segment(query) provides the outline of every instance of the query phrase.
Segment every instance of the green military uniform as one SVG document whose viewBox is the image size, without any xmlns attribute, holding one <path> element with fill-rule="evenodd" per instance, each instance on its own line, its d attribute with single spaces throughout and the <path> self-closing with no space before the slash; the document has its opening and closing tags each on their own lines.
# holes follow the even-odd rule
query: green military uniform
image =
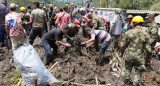
<svg viewBox="0 0 160 86">
<path fill-rule="evenodd" d="M 93 29 L 98 30 L 106 30 L 103 20 L 102 21 L 101 17 L 97 16 L 94 16 L 92 20 L 93 25 Z"/>
<path fill-rule="evenodd" d="M 124 37 L 122 39 L 121 47 L 123 56 L 125 60 L 125 69 L 126 67 L 125 74 L 125 83 L 132 82 L 134 86 L 135 86 L 139 85 L 140 81 L 140 78 L 144 69 L 145 69 L 145 65 L 146 53 L 150 53 L 151 52 L 150 41 L 150 37 L 148 33 L 144 31 L 141 27 L 135 27 L 135 29 L 130 30 L 126 32 Z M 133 67 L 135 69 L 135 73 L 132 78 L 131 74 L 132 75 L 131 73 Z"/>
<path fill-rule="evenodd" d="M 19 14 L 21 15 L 22 25 L 23 27 L 26 31 L 28 35 L 29 35 L 29 34 L 31 27 L 30 25 L 26 25 L 25 22 L 29 22 L 30 20 L 30 13 L 26 12 L 28 13 L 22 12 Z"/>
<path fill-rule="evenodd" d="M 149 29 L 148 28 L 148 33 L 150 36 L 151 44 L 151 48 L 154 49 L 154 47 L 157 41 L 156 41 L 158 38 L 158 26 L 154 21 L 152 24 L 151 22 Z"/>
</svg>

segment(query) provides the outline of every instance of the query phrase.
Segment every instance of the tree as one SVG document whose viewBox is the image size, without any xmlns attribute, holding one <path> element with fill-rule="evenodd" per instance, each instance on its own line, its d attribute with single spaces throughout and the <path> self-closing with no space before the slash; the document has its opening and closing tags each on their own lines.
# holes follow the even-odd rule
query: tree
<svg viewBox="0 0 160 86">
<path fill-rule="evenodd" d="M 151 6 L 150 10 L 156 11 L 160 11 L 160 2 L 156 3 L 155 4 Z"/>
</svg>

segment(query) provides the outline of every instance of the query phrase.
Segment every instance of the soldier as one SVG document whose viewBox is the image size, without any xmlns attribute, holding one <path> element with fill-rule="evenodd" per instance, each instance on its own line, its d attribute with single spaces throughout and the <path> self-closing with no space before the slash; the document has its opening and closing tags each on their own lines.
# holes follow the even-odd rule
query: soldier
<svg viewBox="0 0 160 86">
<path fill-rule="evenodd" d="M 146 59 L 145 55 L 146 53 L 150 53 L 151 51 L 150 43 L 149 40 L 150 42 L 150 37 L 148 33 L 143 30 L 141 26 L 144 21 L 144 19 L 140 16 L 135 16 L 132 21 L 135 27 L 135 28 L 130 30 L 126 32 L 124 37 L 122 39 L 121 46 L 122 54 L 125 60 L 125 74 L 124 76 L 125 84 L 132 84 L 134 86 L 138 86 L 142 83 L 140 83 L 140 78 L 143 72 L 146 68 L 145 67 L 145 59 Z M 132 78 L 131 74 L 132 76 L 131 71 L 133 71 L 133 67 L 135 69 L 133 77 Z"/>
<path fill-rule="evenodd" d="M 150 22 L 150 25 L 148 31 L 149 36 L 150 34 L 151 42 L 151 48 L 154 49 L 154 47 L 157 41 L 158 37 L 158 25 L 155 23 L 154 18 L 155 17 L 154 14 L 151 14 L 146 17 L 148 21 L 149 24 Z"/>
<path fill-rule="evenodd" d="M 30 29 L 31 28 L 30 25 L 26 25 L 25 22 L 29 22 L 30 20 L 30 16 L 29 11 L 28 13 L 25 7 L 21 7 L 20 9 L 21 13 L 20 12 L 22 23 L 23 28 L 26 30 L 27 35 L 29 35 Z"/>
</svg>

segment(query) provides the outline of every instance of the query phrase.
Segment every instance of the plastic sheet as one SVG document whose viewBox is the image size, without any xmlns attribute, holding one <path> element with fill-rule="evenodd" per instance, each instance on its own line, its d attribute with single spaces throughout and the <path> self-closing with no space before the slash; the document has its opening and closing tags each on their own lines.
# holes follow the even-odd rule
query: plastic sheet
<svg viewBox="0 0 160 86">
<path fill-rule="evenodd" d="M 14 56 L 14 60 L 16 64 L 16 65 L 19 69 L 21 74 L 24 81 L 27 86 L 34 86 L 34 76 L 35 76 L 39 79 L 37 80 L 38 86 L 45 86 L 47 84 L 51 84 L 55 82 L 58 82 L 55 78 L 46 68 L 39 57 L 38 53 L 35 50 L 31 45 L 27 45 L 29 46 L 22 46 L 18 48 L 19 49 L 13 51 Z"/>
</svg>

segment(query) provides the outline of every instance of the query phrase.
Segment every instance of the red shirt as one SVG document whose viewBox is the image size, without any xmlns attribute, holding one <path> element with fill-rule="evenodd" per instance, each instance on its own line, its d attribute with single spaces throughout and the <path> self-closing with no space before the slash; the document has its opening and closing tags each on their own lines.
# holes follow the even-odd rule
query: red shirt
<svg viewBox="0 0 160 86">
<path fill-rule="evenodd" d="M 21 18 L 19 14 L 15 12 L 10 12 L 10 13 L 6 15 L 5 20 L 5 25 L 8 25 L 9 27 L 9 36 L 17 36 L 23 34 L 23 33 L 20 29 L 19 31 L 18 23 L 21 23 L 22 22 Z"/>
<path fill-rule="evenodd" d="M 63 12 L 59 14 L 57 20 L 59 22 L 60 26 L 61 29 L 65 25 L 69 24 L 69 22 L 71 22 L 71 18 L 70 15 L 67 13 L 66 12 Z M 63 15 L 64 15 L 64 16 Z M 63 16 L 63 17 L 62 16 Z"/>
</svg>

